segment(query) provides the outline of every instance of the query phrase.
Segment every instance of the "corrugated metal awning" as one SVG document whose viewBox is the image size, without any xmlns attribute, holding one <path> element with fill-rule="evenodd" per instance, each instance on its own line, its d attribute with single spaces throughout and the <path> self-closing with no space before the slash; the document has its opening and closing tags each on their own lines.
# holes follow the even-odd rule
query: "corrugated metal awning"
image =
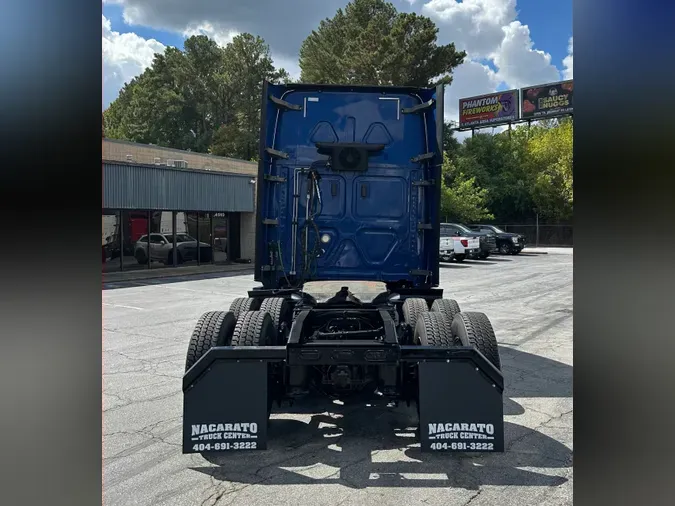
<svg viewBox="0 0 675 506">
<path fill-rule="evenodd" d="M 103 207 L 113 209 L 140 209 L 221 212 L 254 212 L 254 185 L 250 176 L 205 171 L 103 161 Z"/>
</svg>

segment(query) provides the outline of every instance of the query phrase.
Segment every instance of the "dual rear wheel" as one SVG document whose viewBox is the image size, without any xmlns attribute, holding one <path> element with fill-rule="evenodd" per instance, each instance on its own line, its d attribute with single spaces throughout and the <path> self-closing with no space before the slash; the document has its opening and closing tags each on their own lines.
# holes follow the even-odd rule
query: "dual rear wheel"
<svg viewBox="0 0 675 506">
<path fill-rule="evenodd" d="M 189 343 L 185 368 L 187 372 L 211 347 L 226 346 L 272 346 L 282 344 L 292 319 L 292 306 L 285 298 L 270 298 L 260 301 L 250 298 L 237 298 L 232 302 L 228 311 L 213 311 L 205 313 L 198 320 Z"/>
<path fill-rule="evenodd" d="M 490 321 L 484 313 L 476 312 L 462 312 L 457 302 L 450 299 L 438 299 L 434 301 L 430 310 L 425 299 L 419 298 L 413 298 L 404 300 L 403 309 L 404 320 L 413 329 L 413 343 L 423 346 L 444 347 L 467 346 L 476 348 L 500 371 L 501 365 L 496 337 Z"/>
</svg>

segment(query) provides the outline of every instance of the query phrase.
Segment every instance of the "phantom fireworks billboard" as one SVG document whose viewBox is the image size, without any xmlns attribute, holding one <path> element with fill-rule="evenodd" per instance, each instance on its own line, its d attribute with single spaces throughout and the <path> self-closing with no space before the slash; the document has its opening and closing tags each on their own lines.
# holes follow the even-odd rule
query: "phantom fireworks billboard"
<svg viewBox="0 0 675 506">
<path fill-rule="evenodd" d="M 485 127 L 508 123 L 519 119 L 518 100 L 518 90 L 511 90 L 492 94 L 460 99 L 459 104 L 459 127 Z"/>
</svg>

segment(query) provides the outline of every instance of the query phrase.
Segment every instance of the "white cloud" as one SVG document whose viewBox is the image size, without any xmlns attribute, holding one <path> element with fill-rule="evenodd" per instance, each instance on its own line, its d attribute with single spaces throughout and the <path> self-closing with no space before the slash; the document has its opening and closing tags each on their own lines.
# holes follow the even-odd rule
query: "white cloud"
<svg viewBox="0 0 675 506">
<path fill-rule="evenodd" d="M 510 87 L 517 88 L 537 84 L 542 84 L 556 81 L 560 79 L 560 73 L 556 67 L 551 64 L 551 55 L 542 51 L 534 49 L 528 25 L 522 25 L 519 21 L 515 21 L 503 28 L 504 38 L 500 46 L 493 56 L 494 63 L 498 69 L 498 76 Z"/>
<path fill-rule="evenodd" d="M 481 58 L 490 57 L 498 48 L 504 37 L 502 27 L 516 19 L 516 0 L 431 0 L 422 7 L 422 13 L 428 16 L 438 23 L 440 28 L 439 38 L 446 42 L 454 42 L 458 49 L 466 51 L 471 58 Z"/>
<path fill-rule="evenodd" d="M 551 55 L 536 49 L 530 35 L 529 27 L 517 21 L 516 0 L 430 0 L 422 7 L 422 12 L 436 21 L 440 27 L 439 36 L 444 42 L 454 41 L 457 48 L 466 51 L 468 60 L 489 59 L 498 70 L 497 75 L 498 80 L 506 83 L 509 88 L 514 88 L 553 81 L 560 79 L 560 72 L 551 62 Z"/>
<path fill-rule="evenodd" d="M 275 68 L 284 68 L 288 73 L 291 78 L 295 81 L 299 80 L 301 71 L 298 61 L 298 57 L 290 57 L 282 55 L 274 54 L 272 56 Z"/>
<path fill-rule="evenodd" d="M 500 81 L 496 73 L 488 67 L 472 60 L 468 60 L 454 70 L 452 83 L 447 89 L 445 97 L 445 107 L 444 116 L 446 121 L 459 122 L 459 99 L 494 92 L 500 83 Z"/>
<path fill-rule="evenodd" d="M 112 30 L 110 21 L 102 15 L 102 32 L 103 84 L 103 108 L 107 107 L 111 101 L 115 99 L 123 85 L 143 72 L 152 62 L 155 53 L 162 53 L 166 46 L 154 39 L 145 39 L 134 33 L 120 33 Z"/>
<path fill-rule="evenodd" d="M 317 26 L 322 19 L 333 16 L 337 9 L 346 5 L 346 0 L 258 0 L 107 0 L 122 7 L 125 22 L 131 26 L 138 25 L 181 34 L 187 30 L 208 25 L 217 33 L 226 34 L 230 32 L 248 32 L 262 37 L 274 50 L 287 55 L 296 53 L 305 37 Z"/>
<path fill-rule="evenodd" d="M 573 79 L 573 37 L 570 37 L 569 41 L 568 50 L 568 54 L 563 60 L 563 66 L 564 68 L 562 73 L 565 80 L 569 79 Z"/>
<path fill-rule="evenodd" d="M 233 38 L 239 34 L 237 31 L 220 29 L 208 22 L 204 22 L 202 23 L 189 25 L 182 33 L 185 38 L 196 35 L 205 35 L 216 42 L 220 46 L 225 46 L 232 41 Z"/>
</svg>

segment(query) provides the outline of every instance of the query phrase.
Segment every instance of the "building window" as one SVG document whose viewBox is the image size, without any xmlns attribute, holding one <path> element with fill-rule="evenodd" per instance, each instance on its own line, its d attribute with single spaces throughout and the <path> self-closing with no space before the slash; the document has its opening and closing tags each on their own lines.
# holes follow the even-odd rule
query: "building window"
<svg viewBox="0 0 675 506">
<path fill-rule="evenodd" d="M 174 265 L 173 255 L 174 237 L 173 211 L 156 211 L 152 213 L 150 225 L 151 230 L 150 239 L 150 269 L 156 269 Z"/>
<path fill-rule="evenodd" d="M 201 265 L 206 264 L 211 264 L 213 260 L 212 247 L 212 232 L 211 213 L 198 213 L 199 220 L 198 224 L 199 256 L 199 262 Z"/>
<path fill-rule="evenodd" d="M 228 263 L 228 215 L 225 213 L 213 213 L 212 216 L 213 257 L 214 263 L 219 264 Z"/>
<path fill-rule="evenodd" d="M 178 211 L 176 215 L 177 261 L 177 265 L 198 265 L 197 251 L 198 223 L 198 217 L 197 213 Z"/>
<path fill-rule="evenodd" d="M 122 233 L 123 237 L 122 246 L 123 259 L 122 266 L 123 270 L 131 270 L 144 269 L 149 267 L 148 261 L 150 248 L 149 247 L 149 212 L 145 210 L 124 210 L 122 213 Z"/>
<path fill-rule="evenodd" d="M 103 210 L 102 215 L 102 272 L 113 272 L 121 270 L 121 262 L 122 258 L 121 253 L 120 216 L 120 212 L 111 210 Z"/>
</svg>

